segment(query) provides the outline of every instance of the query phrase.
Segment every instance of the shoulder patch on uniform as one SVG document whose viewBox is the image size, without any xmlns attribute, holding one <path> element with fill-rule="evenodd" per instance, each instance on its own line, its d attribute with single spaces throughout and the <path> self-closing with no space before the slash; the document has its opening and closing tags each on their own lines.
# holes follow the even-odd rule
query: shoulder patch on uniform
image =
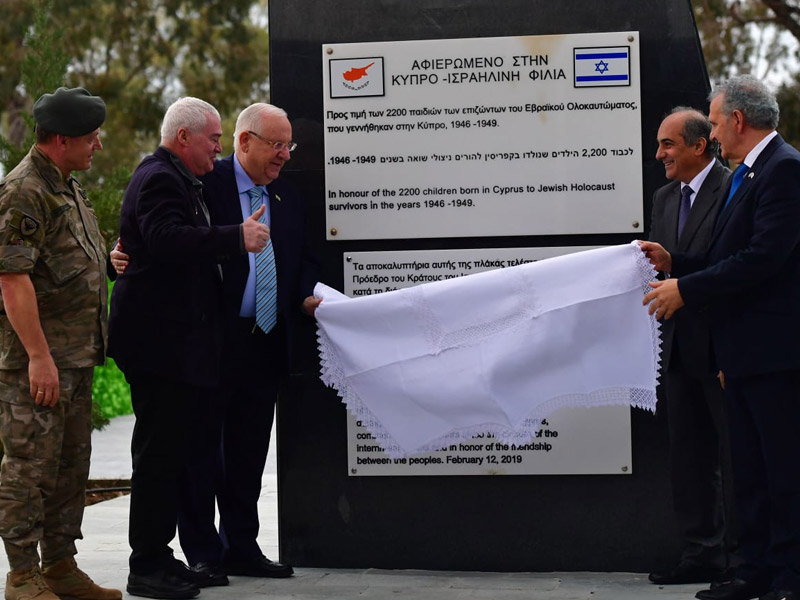
<svg viewBox="0 0 800 600">
<path fill-rule="evenodd" d="M 24 215 L 20 222 L 20 232 L 22 236 L 29 237 L 33 236 L 38 230 L 40 225 L 38 221 L 28 215 Z"/>
</svg>

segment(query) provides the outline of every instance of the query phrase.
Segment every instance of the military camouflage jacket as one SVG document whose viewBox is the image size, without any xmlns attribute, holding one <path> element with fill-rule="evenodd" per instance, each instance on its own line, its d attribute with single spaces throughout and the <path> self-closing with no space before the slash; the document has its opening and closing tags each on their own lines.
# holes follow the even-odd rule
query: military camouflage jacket
<svg viewBox="0 0 800 600">
<path fill-rule="evenodd" d="M 41 324 L 57 368 L 78 368 L 101 364 L 104 359 L 107 323 L 106 247 L 94 211 L 79 183 L 71 176 L 67 181 L 52 161 L 34 146 L 23 160 L 0 183 L 0 273 L 29 273 L 35 290 Z M 0 325 L 2 336 L 0 351 L 0 369 L 26 368 L 28 361 L 27 353 L 9 322 L 5 312 L 5 306 L 0 297 Z"/>
</svg>

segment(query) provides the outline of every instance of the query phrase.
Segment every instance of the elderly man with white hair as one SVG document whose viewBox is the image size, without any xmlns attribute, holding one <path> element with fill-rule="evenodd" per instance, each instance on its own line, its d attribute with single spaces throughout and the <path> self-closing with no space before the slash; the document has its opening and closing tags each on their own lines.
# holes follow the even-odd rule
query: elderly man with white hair
<svg viewBox="0 0 800 600">
<path fill-rule="evenodd" d="M 133 469 L 129 532 L 131 551 L 127 591 L 132 595 L 156 598 L 193 598 L 199 593 L 197 575 L 174 557 L 169 545 L 176 532 L 179 488 L 192 443 L 189 437 L 195 420 L 206 411 L 220 378 L 222 279 L 218 263 L 226 256 L 263 251 L 268 238 L 267 227 L 255 218 L 227 226 L 212 226 L 199 177 L 212 169 L 216 155 L 222 150 L 220 116 L 213 106 L 196 98 L 182 98 L 168 108 L 161 129 L 161 146 L 139 164 L 125 193 L 121 211 L 120 236 L 131 262 L 117 280 L 111 299 L 108 354 L 116 360 L 130 385 L 136 421 L 132 442 Z"/>
<path fill-rule="evenodd" d="M 305 204 L 298 192 L 278 176 L 296 146 L 286 111 L 267 103 L 255 103 L 241 111 L 236 122 L 233 154 L 216 162 L 213 171 L 202 178 L 208 194 L 212 222 L 223 227 L 236 226 L 258 215 L 270 228 L 270 241 L 263 254 L 235 255 L 222 263 L 225 327 L 221 388 L 214 407 L 202 427 L 204 443 L 197 450 L 189 470 L 189 484 L 179 506 L 179 530 L 181 546 L 196 574 L 206 576 L 205 585 L 226 585 L 228 575 L 277 578 L 292 576 L 292 568 L 265 558 L 257 543 L 259 524 L 257 508 L 277 397 L 292 363 L 293 346 L 303 319 L 312 314 L 320 301 L 312 296 L 319 271 L 305 244 Z M 215 526 L 215 496 L 219 510 L 219 531 Z M 209 477 L 212 467 L 221 467 L 216 476 Z"/>
</svg>

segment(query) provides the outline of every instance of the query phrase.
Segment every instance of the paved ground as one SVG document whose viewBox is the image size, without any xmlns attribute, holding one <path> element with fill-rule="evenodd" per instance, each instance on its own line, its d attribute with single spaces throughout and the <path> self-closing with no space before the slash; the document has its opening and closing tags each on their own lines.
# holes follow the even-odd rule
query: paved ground
<svg viewBox="0 0 800 600">
<path fill-rule="evenodd" d="M 645 574 L 619 573 L 499 573 L 318 569 L 297 569 L 295 577 L 287 580 L 264 580 L 249 578 L 231 578 L 231 587 L 203 589 L 200 598 L 210 600 L 235 598 L 239 600 L 260 600 L 266 597 L 277 600 L 357 599 L 474 600 L 691 600 L 699 587 L 694 585 L 659 587 L 649 583 Z M 127 520 L 129 501 L 127 496 L 87 507 L 84 523 L 84 540 L 79 543 L 79 563 L 99 584 L 124 588 L 127 576 Z M 90 477 L 94 479 L 128 478 L 130 474 L 129 444 L 133 421 L 132 416 L 114 419 L 106 430 L 93 434 L 93 460 Z M 259 542 L 268 557 L 276 558 L 278 553 L 276 476 L 275 453 L 272 449 L 263 481 L 264 485 L 259 506 L 262 526 Z M 4 553 L 0 560 L 0 568 L 8 569 Z"/>
</svg>

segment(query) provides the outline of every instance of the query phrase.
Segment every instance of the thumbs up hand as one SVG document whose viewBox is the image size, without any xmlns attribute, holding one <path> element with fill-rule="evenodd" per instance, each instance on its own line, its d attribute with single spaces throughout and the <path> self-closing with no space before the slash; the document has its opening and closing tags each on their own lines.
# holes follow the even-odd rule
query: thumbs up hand
<svg viewBox="0 0 800 600">
<path fill-rule="evenodd" d="M 245 248 L 248 252 L 259 253 L 264 250 L 269 239 L 269 228 L 264 224 L 259 221 L 265 211 L 265 205 L 263 205 L 242 223 Z"/>
</svg>

